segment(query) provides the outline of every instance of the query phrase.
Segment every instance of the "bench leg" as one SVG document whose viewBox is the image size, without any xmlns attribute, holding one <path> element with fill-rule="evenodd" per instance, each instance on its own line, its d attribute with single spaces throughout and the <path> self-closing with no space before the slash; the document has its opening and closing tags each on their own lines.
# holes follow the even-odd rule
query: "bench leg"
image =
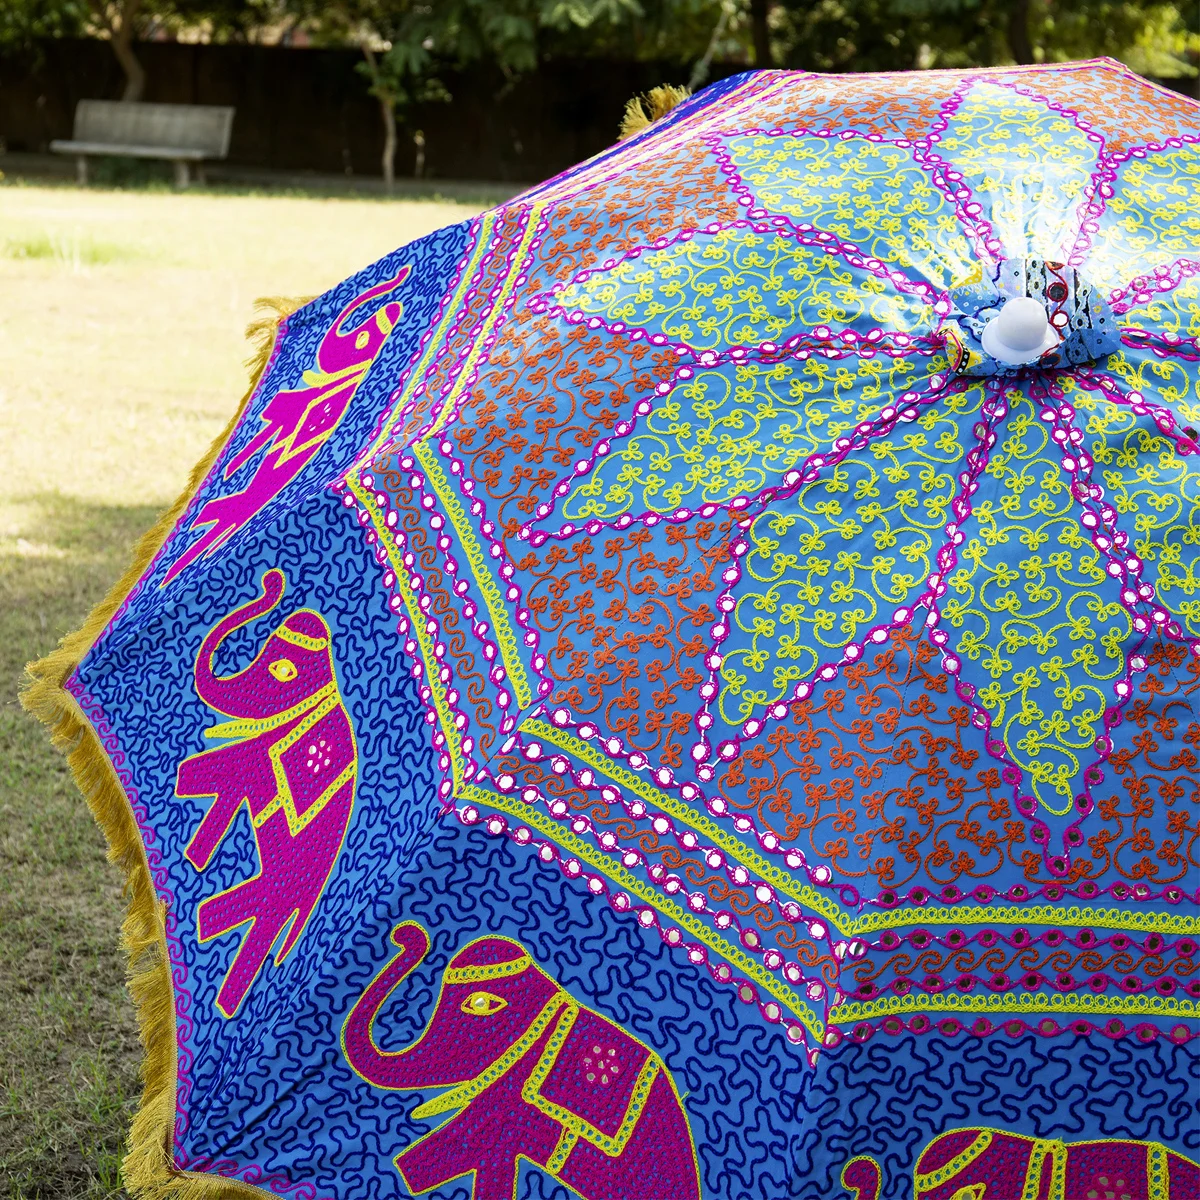
<svg viewBox="0 0 1200 1200">
<path fill-rule="evenodd" d="M 174 178 L 176 188 L 182 190 L 188 188 L 189 184 L 189 163 L 185 160 L 174 160 Z"/>
<path fill-rule="evenodd" d="M 207 184 L 207 180 L 204 163 L 201 159 L 194 164 L 194 176 L 195 180 L 199 185 L 204 186 Z"/>
<path fill-rule="evenodd" d="M 88 186 L 88 161 L 86 156 L 79 154 L 76 158 L 76 172 L 77 184 L 82 187 Z"/>
</svg>

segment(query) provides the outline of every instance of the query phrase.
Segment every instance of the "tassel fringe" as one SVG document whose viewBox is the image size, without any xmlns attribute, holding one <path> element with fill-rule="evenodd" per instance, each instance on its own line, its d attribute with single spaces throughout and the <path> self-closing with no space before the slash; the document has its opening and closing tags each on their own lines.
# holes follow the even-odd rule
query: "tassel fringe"
<svg viewBox="0 0 1200 1200">
<path fill-rule="evenodd" d="M 619 140 L 625 140 L 646 129 L 655 121 L 668 114 L 692 94 L 689 88 L 670 85 L 660 85 L 650 90 L 643 96 L 635 96 L 628 101 L 620 127 Z"/>
<path fill-rule="evenodd" d="M 57 648 L 39 661 L 27 665 L 20 697 L 23 707 L 47 726 L 53 746 L 66 757 L 74 780 L 108 841 L 108 858 L 123 872 L 128 908 L 122 925 L 121 944 L 127 956 L 129 989 L 137 1010 L 140 1037 L 144 1048 L 142 1098 L 130 1130 L 122 1171 L 124 1186 L 140 1200 L 185 1196 L 190 1200 L 218 1200 L 265 1195 L 260 1189 L 221 1177 L 176 1171 L 172 1159 L 175 1111 L 177 1050 L 173 989 L 165 936 L 165 909 L 155 893 L 140 833 L 123 787 L 100 740 L 65 683 L 155 557 L 216 460 L 248 405 L 270 360 L 281 322 L 309 299 L 264 298 L 255 306 L 263 311 L 248 325 L 250 384 L 232 419 L 194 468 L 183 493 L 136 545 L 129 568 L 77 631 L 64 637 Z"/>
</svg>

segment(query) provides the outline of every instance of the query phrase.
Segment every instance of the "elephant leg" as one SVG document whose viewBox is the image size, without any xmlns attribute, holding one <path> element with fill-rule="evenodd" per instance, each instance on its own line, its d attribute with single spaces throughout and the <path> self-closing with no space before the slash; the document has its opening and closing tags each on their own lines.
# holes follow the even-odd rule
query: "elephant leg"
<svg viewBox="0 0 1200 1200">
<path fill-rule="evenodd" d="M 185 850 L 185 856 L 197 870 L 205 870 L 219 844 L 225 837 L 242 802 L 249 802 L 253 812 L 255 797 L 274 795 L 275 783 L 265 749 L 254 748 L 250 753 L 245 743 L 235 743 L 198 754 L 180 763 L 175 793 L 184 798 L 212 797 L 211 803 Z"/>
<path fill-rule="evenodd" d="M 250 882 L 256 885 L 254 901 L 258 912 L 278 932 L 294 913 L 295 919 L 276 956 L 281 962 L 296 943 L 321 896 L 339 853 L 353 805 L 354 783 L 352 778 L 346 782 L 312 821 L 293 836 L 286 812 L 276 811 L 256 831 L 261 872 Z"/>
<path fill-rule="evenodd" d="M 246 923 L 250 923 L 218 994 L 216 1005 L 227 1016 L 232 1016 L 239 1007 L 285 924 L 295 916 L 295 910 L 269 905 L 263 898 L 264 891 L 262 876 L 257 876 L 201 903 L 198 912 L 198 933 L 201 941 L 207 941 Z"/>
<path fill-rule="evenodd" d="M 251 920 L 263 916 L 261 900 L 261 876 L 256 876 L 238 884 L 226 891 L 207 898 L 198 907 L 198 933 L 200 941 L 207 941 L 226 933 Z"/>
<path fill-rule="evenodd" d="M 559 1124 L 520 1100 L 520 1080 L 515 1080 L 515 1088 L 504 1088 L 504 1077 L 457 1115 L 396 1157 L 395 1163 L 408 1189 L 417 1195 L 468 1173 L 474 1173 L 473 1200 L 512 1200 L 520 1155 L 544 1164 L 553 1154 L 561 1130 Z M 502 1095 L 515 1089 L 514 1097 Z"/>
<path fill-rule="evenodd" d="M 395 1163 L 407 1187 L 415 1194 L 420 1194 L 468 1173 L 474 1173 L 473 1200 L 512 1200 L 517 1167 L 517 1147 L 505 1144 L 502 1128 L 496 1127 L 493 1137 L 486 1138 L 468 1108 L 397 1156 Z"/>
<path fill-rule="evenodd" d="M 288 930 L 276 954 L 276 962 L 281 962 L 296 944 L 322 893 L 338 853 L 353 801 L 353 780 L 344 785 L 314 821 L 297 837 L 290 835 L 286 814 L 277 812 L 256 832 L 260 867 L 259 874 L 201 903 L 198 912 L 199 939 L 207 941 L 252 920 L 218 997 L 218 1005 L 227 1016 L 235 1012 L 284 928 Z"/>
<path fill-rule="evenodd" d="M 279 879 L 288 905 L 297 915 L 280 948 L 278 958 L 282 962 L 298 940 L 322 893 L 337 859 L 352 810 L 355 782 L 352 778 L 344 784 L 312 823 L 296 838 L 286 832 L 286 818 L 274 817 L 282 836 L 277 842 L 273 825 L 270 837 L 260 836 L 263 875 Z"/>
</svg>

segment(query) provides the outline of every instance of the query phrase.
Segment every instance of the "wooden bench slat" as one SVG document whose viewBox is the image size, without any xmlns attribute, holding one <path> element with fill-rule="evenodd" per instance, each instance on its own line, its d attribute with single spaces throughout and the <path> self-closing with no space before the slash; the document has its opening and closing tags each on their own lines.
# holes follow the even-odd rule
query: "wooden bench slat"
<svg viewBox="0 0 1200 1200">
<path fill-rule="evenodd" d="M 111 155 L 134 157 L 143 157 L 176 160 L 200 161 L 210 156 L 201 150 L 176 147 L 125 145 L 107 142 L 89 142 L 69 140 L 55 140 L 50 143 L 52 152 L 68 154 Z"/>
</svg>

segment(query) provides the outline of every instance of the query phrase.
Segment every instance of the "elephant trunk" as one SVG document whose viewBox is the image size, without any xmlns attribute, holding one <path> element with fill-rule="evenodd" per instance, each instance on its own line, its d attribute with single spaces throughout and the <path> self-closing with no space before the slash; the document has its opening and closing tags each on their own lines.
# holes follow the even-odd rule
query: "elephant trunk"
<svg viewBox="0 0 1200 1200">
<path fill-rule="evenodd" d="M 847 1162 L 841 1173 L 841 1183 L 852 1195 L 852 1200 L 879 1200 L 882 1181 L 880 1168 L 873 1158 L 863 1155 L 854 1158 Z"/>
<path fill-rule="evenodd" d="M 284 592 L 285 578 L 282 571 L 272 568 L 263 575 L 261 595 L 226 615 L 206 636 L 198 652 L 195 670 L 195 683 L 197 692 L 207 705 L 221 712 L 234 716 L 243 715 L 238 709 L 245 699 L 236 676 L 225 678 L 217 676 L 213 670 L 212 661 L 220 645 L 228 635 L 273 609 L 279 602 Z"/>
<path fill-rule="evenodd" d="M 423 960 L 430 944 L 423 928 L 414 923 L 402 923 L 393 930 L 391 938 L 400 951 L 376 977 L 354 1006 L 344 1026 L 342 1039 L 345 1056 L 355 1071 L 374 1085 L 382 1088 L 401 1089 L 426 1086 L 429 1082 L 429 1069 L 418 1049 L 418 1044 L 397 1052 L 386 1052 L 379 1049 L 373 1038 L 372 1027 L 377 1014 L 391 993 Z"/>
</svg>

